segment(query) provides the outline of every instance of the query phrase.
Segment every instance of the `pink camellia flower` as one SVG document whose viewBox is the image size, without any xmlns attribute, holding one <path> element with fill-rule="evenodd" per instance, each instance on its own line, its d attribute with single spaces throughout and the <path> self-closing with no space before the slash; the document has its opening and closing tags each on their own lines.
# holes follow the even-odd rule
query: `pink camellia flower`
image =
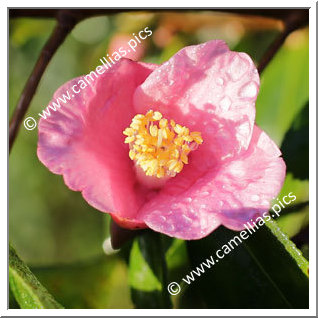
<svg viewBox="0 0 318 318">
<path fill-rule="evenodd" d="M 125 228 L 134 229 L 147 227 L 170 236 L 185 239 L 199 239 L 209 234 L 221 224 L 233 230 L 241 230 L 246 222 L 259 216 L 270 208 L 270 201 L 280 192 L 285 176 L 285 165 L 280 151 L 268 135 L 255 125 L 255 103 L 259 87 L 259 75 L 250 57 L 244 53 L 232 52 L 223 41 L 215 40 L 202 44 L 183 48 L 169 60 L 161 65 L 146 64 L 122 59 L 47 119 L 41 119 L 39 127 L 38 157 L 53 173 L 63 175 L 66 186 L 75 191 L 81 191 L 84 198 L 90 205 L 103 212 L 110 213 L 115 222 Z M 70 81 L 56 91 L 54 100 L 78 83 L 81 77 Z"/>
</svg>

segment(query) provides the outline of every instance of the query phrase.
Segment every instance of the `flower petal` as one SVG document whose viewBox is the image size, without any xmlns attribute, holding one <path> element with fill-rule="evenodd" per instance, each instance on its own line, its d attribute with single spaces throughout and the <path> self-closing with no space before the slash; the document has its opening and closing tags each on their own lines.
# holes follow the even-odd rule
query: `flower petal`
<svg viewBox="0 0 318 318">
<path fill-rule="evenodd" d="M 248 151 L 239 159 L 228 164 L 216 179 L 217 184 L 222 185 L 223 191 L 219 188 L 220 198 L 224 197 L 224 207 L 222 208 L 220 217 L 223 225 L 234 230 L 242 230 L 245 223 L 251 219 L 255 221 L 258 216 L 261 216 L 270 209 L 272 200 L 278 195 L 284 183 L 286 172 L 286 166 L 284 160 L 280 157 L 281 153 L 279 149 L 266 133 L 255 125 L 251 142 Z"/>
<path fill-rule="evenodd" d="M 49 118 L 40 120 L 39 127 L 38 158 L 54 173 L 62 174 L 68 187 L 75 191 L 80 191 L 89 204 L 104 212 L 111 212 L 115 215 L 134 220 L 134 216 L 147 196 L 147 191 L 136 186 L 136 180 L 132 162 L 128 156 L 128 147 L 124 142 L 123 130 L 128 126 L 135 113 L 132 103 L 133 94 L 137 86 L 141 84 L 155 67 L 123 59 L 100 76 L 89 86 L 84 89 L 56 112 L 52 112 Z M 78 85 L 79 80 L 84 80 L 84 76 L 70 81 L 58 89 L 54 95 L 52 102 L 68 90 L 71 92 L 72 85 Z M 138 227 L 141 221 L 136 220 Z M 129 227 L 134 227 L 132 222 Z"/>
<path fill-rule="evenodd" d="M 183 187 L 183 179 L 179 179 L 181 183 L 173 182 L 168 183 L 158 196 L 143 206 L 141 213 L 146 224 L 153 229 L 171 236 L 183 239 L 199 239 L 211 233 L 220 223 L 234 230 L 240 230 L 244 228 L 244 224 L 252 218 L 265 212 L 270 208 L 270 202 L 279 192 L 285 179 L 285 164 L 276 145 L 267 135 L 256 126 L 254 126 L 253 135 L 249 148 L 241 157 L 220 167 L 211 170 L 196 181 L 184 192 L 179 189 Z"/>
<path fill-rule="evenodd" d="M 137 112 L 145 113 L 150 107 L 163 113 L 164 117 L 173 119 L 177 122 L 187 126 L 193 131 L 201 131 L 205 143 L 200 147 L 202 151 L 198 156 L 202 165 L 214 166 L 217 161 L 229 159 L 247 149 L 251 138 L 255 115 L 255 101 L 258 93 L 259 83 L 259 75 L 251 58 L 246 53 L 231 52 L 223 41 L 215 40 L 203 44 L 187 47 L 181 50 L 168 61 L 164 63 L 153 72 L 141 86 L 137 88 L 134 98 L 135 107 Z"/>
</svg>

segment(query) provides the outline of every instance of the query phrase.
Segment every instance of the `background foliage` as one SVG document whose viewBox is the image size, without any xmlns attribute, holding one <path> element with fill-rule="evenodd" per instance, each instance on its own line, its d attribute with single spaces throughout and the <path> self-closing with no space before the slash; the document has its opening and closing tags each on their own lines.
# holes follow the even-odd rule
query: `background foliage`
<svg viewBox="0 0 318 318">
<path fill-rule="evenodd" d="M 308 30 L 304 28 L 291 33 L 279 51 L 262 74 L 260 92 L 257 102 L 257 124 L 273 138 L 281 148 L 288 168 L 288 173 L 281 195 L 292 192 L 298 197 L 293 206 L 287 207 L 277 221 L 280 229 L 265 228 L 226 258 L 216 267 L 177 297 L 169 297 L 166 292 L 166 282 L 177 281 L 215 251 L 220 244 L 236 234 L 222 227 L 203 240 L 188 243 L 149 233 L 127 244 L 120 253 L 105 257 L 101 245 L 108 233 L 108 216 L 93 209 L 82 198 L 80 193 L 70 191 L 64 184 L 62 177 L 51 174 L 39 161 L 36 155 L 37 139 L 36 130 L 30 131 L 21 128 L 10 157 L 9 176 L 9 227 L 10 241 L 23 261 L 31 268 L 35 277 L 16 276 L 16 262 L 10 263 L 11 308 L 31 306 L 33 301 L 23 302 L 19 286 L 32 286 L 37 278 L 52 296 L 43 296 L 45 305 L 51 308 L 60 304 L 66 308 L 295 308 L 305 308 L 308 304 L 308 280 L 281 243 L 273 237 L 286 233 L 308 259 L 308 226 L 309 220 L 308 199 L 308 151 L 309 141 L 308 124 L 309 72 L 308 49 Z M 257 64 L 281 29 L 281 24 L 273 19 L 208 12 L 167 12 L 145 13 L 124 13 L 87 19 L 79 23 L 56 53 L 43 76 L 27 115 L 37 118 L 37 113 L 44 109 L 56 89 L 71 78 L 90 72 L 99 64 L 99 58 L 110 52 L 109 47 L 123 34 L 130 36 L 148 25 L 154 34 L 143 43 L 139 53 L 143 61 L 157 63 L 165 61 L 184 46 L 203 42 L 213 39 L 224 39 L 232 50 L 247 52 Z M 9 115 L 11 116 L 26 81 L 46 40 L 53 29 L 55 22 L 50 19 L 20 18 L 10 20 L 10 38 Z M 262 257 L 260 251 L 265 251 L 266 258 Z M 33 305 L 41 307 L 38 300 Z M 161 245 L 161 251 L 149 256 L 159 249 Z"/>
</svg>

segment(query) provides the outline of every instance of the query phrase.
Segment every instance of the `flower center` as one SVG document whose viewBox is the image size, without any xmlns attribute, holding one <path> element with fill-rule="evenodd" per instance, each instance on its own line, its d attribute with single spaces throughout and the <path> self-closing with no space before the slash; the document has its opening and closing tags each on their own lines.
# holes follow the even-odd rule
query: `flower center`
<svg viewBox="0 0 318 318">
<path fill-rule="evenodd" d="M 196 149 L 203 141 L 200 132 L 190 132 L 187 127 L 176 124 L 174 120 L 170 120 L 163 118 L 162 114 L 157 111 L 149 110 L 145 115 L 141 114 L 135 115 L 130 126 L 124 130 L 123 134 L 127 136 L 124 143 L 128 143 L 130 148 L 129 157 L 144 171 L 147 176 L 156 176 L 157 178 L 172 177 L 183 170 L 184 164 L 188 164 L 188 156 L 191 151 Z"/>
</svg>

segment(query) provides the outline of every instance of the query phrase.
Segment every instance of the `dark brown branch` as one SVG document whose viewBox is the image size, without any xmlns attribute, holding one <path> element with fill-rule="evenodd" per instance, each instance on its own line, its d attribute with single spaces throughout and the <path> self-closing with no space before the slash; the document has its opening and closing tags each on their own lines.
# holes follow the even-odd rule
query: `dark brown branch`
<svg viewBox="0 0 318 318">
<path fill-rule="evenodd" d="M 57 17 L 57 24 L 53 32 L 45 45 L 42 50 L 40 55 L 28 80 L 24 88 L 15 110 L 11 119 L 9 129 L 9 150 L 11 150 L 13 144 L 18 132 L 19 128 L 37 88 L 41 78 L 45 70 L 54 54 L 58 48 L 63 42 L 78 20 L 73 16 L 71 12 L 67 10 L 60 10 L 60 11 Z"/>
<path fill-rule="evenodd" d="M 113 9 L 109 8 L 101 9 L 103 8 L 83 9 L 72 9 L 72 12 L 82 19 L 95 16 L 102 15 L 114 14 L 124 12 L 140 11 L 163 12 L 168 12 L 175 11 L 173 12 L 202 11 L 210 11 L 230 13 L 242 15 L 248 15 L 259 16 L 284 20 L 293 12 L 298 12 L 309 11 L 305 9 L 260 9 L 220 8 L 216 8 L 210 7 L 212 8 L 168 8 L 164 9 L 160 8 L 117 8 Z M 10 9 L 9 14 L 10 18 L 27 17 L 52 18 L 55 18 L 61 9 Z"/>
<path fill-rule="evenodd" d="M 57 18 L 61 11 L 67 11 L 62 9 L 9 9 L 9 17 L 12 18 L 28 17 L 41 18 Z M 103 15 L 107 15 L 125 12 L 132 11 L 141 11 L 141 9 L 132 8 L 132 9 L 127 8 L 117 9 L 77 9 L 75 8 L 66 10 L 73 13 L 72 14 L 78 21 L 86 18 Z"/>
<path fill-rule="evenodd" d="M 295 30 L 308 24 L 308 20 L 309 10 L 291 10 L 289 15 L 285 18 L 284 23 L 284 29 L 283 31 L 272 44 L 266 52 L 258 65 L 258 69 L 259 73 L 263 73 L 262 72 L 280 48 L 284 43 L 289 34 Z"/>
</svg>

